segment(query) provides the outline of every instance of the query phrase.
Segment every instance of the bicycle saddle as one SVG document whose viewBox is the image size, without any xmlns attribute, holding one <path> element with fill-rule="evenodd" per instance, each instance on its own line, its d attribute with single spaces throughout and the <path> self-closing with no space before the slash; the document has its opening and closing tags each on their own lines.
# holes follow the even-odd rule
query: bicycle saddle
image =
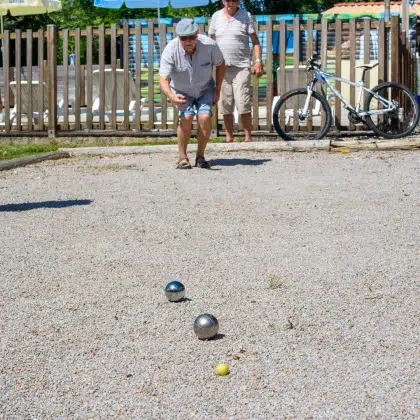
<svg viewBox="0 0 420 420">
<path fill-rule="evenodd" d="M 364 64 L 355 66 L 355 68 L 363 68 L 367 70 L 373 69 L 374 67 L 378 66 L 379 63 L 377 61 L 376 63 L 370 64 Z"/>
</svg>

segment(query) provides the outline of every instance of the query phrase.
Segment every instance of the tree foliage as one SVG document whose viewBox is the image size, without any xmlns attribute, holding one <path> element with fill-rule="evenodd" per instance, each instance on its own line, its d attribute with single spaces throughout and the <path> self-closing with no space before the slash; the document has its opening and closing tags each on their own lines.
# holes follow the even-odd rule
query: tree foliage
<svg viewBox="0 0 420 420">
<path fill-rule="evenodd" d="M 5 29 L 13 30 L 18 29 L 25 30 L 29 29 L 36 30 L 44 28 L 49 24 L 55 24 L 60 29 L 67 28 L 71 29 L 77 27 L 84 28 L 88 26 L 96 27 L 102 24 L 109 25 L 125 19 L 157 18 L 157 9 L 129 9 L 124 6 L 119 9 L 108 9 L 98 8 L 93 5 L 93 0 L 62 0 L 62 11 L 49 14 L 17 17 L 5 16 Z M 254 15 L 261 14 L 284 14 L 307 13 L 319 13 L 331 7 L 336 1 L 332 0 L 241 0 L 241 6 Z M 161 17 L 182 17 L 209 16 L 224 6 L 222 0 L 218 0 L 214 3 L 210 2 L 208 6 L 185 9 L 175 9 L 170 6 L 161 10 Z M 367 0 L 352 0 L 357 2 Z M 343 0 L 346 2 L 351 0 Z"/>
<path fill-rule="evenodd" d="M 4 17 L 5 28 L 12 31 L 16 29 L 26 30 L 28 29 L 37 30 L 40 28 L 44 28 L 49 24 L 55 24 L 60 29 L 66 28 L 71 29 L 79 27 L 82 28 L 89 26 L 97 27 L 102 24 L 106 26 L 124 19 L 157 18 L 158 14 L 157 9 L 130 9 L 124 6 L 119 9 L 112 9 L 98 8 L 93 5 L 93 0 L 61 0 L 63 10 L 49 14 L 16 17 L 8 16 Z M 161 17 L 181 17 L 210 16 L 217 10 L 223 7 L 222 2 L 219 0 L 216 3 L 209 3 L 208 6 L 185 9 L 175 9 L 169 5 L 169 7 L 161 9 Z"/>
<path fill-rule="evenodd" d="M 312 13 L 319 13 L 334 5 L 334 0 L 296 0 L 292 1 L 288 0 L 242 0 L 243 5 L 250 13 L 255 15 L 260 14 L 289 14 Z"/>
</svg>

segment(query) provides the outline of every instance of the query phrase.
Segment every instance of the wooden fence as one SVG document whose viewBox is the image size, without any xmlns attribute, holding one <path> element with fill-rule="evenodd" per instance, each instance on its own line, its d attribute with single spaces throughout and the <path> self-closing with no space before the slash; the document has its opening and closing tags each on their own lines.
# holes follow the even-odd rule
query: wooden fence
<svg viewBox="0 0 420 420">
<path fill-rule="evenodd" d="M 3 44 L 3 81 L 0 85 L 4 109 L 0 129 L 0 135 L 46 131 L 52 136 L 70 132 L 74 134 L 101 133 L 105 131 L 110 135 L 156 131 L 172 133 L 178 122 L 178 111 L 160 92 L 157 59 L 174 32 L 175 27 L 158 26 L 152 19 L 145 28 L 138 23 L 132 29 L 126 23 L 119 29 L 115 23 L 109 28 L 104 27 L 57 31 L 56 26 L 50 25 L 47 30 L 5 32 L 1 36 Z M 270 20 L 256 29 L 265 36 L 264 56 L 265 76 L 261 79 L 252 76 L 253 104 L 253 131 L 273 132 L 271 110 L 277 96 L 292 88 L 305 86 L 306 82 L 305 60 L 316 51 L 320 53 L 322 67 L 352 81 L 359 80 L 360 74 L 355 65 L 376 61 L 380 64 L 368 74 L 366 82 L 372 87 L 380 81 L 392 80 L 402 82 L 415 91 L 415 72 L 414 49 L 407 40 L 406 34 L 400 31 L 401 23 L 397 16 L 393 16 L 391 22 L 364 20 L 342 22 L 338 19 L 333 22 L 295 19 L 291 24 L 283 20 L 278 22 Z M 358 128 L 348 121 L 339 102 L 331 99 L 334 115 L 334 127 L 339 130 L 353 130 Z M 337 82 L 336 86 L 354 104 L 355 88 Z M 140 40 L 142 35 L 148 36 L 147 65 L 141 65 L 142 46 Z M 223 120 L 215 109 L 213 120 L 214 129 L 223 131 Z M 293 52 L 286 50 L 287 39 L 293 35 Z M 130 47 L 134 55 L 134 67 L 129 65 Z M 201 32 L 206 33 L 208 26 L 201 25 Z M 68 61 L 71 52 L 75 64 Z M 22 60 L 23 45 L 26 52 Z M 156 39 L 159 47 L 156 53 Z"/>
</svg>

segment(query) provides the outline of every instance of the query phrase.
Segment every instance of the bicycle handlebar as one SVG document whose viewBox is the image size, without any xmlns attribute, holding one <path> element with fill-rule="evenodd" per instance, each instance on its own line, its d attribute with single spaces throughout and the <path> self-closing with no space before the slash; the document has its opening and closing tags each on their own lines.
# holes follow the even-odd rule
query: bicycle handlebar
<svg viewBox="0 0 420 420">
<path fill-rule="evenodd" d="M 307 61 L 308 68 L 309 67 L 315 67 L 319 69 L 321 68 L 321 65 L 317 62 L 320 58 L 319 54 L 315 52 Z"/>
</svg>

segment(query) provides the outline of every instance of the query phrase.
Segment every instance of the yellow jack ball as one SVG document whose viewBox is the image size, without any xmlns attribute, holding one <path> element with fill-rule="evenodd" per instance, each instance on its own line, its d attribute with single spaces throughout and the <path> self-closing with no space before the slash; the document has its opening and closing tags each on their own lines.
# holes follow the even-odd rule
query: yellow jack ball
<svg viewBox="0 0 420 420">
<path fill-rule="evenodd" d="M 224 363 L 222 363 L 217 365 L 215 370 L 216 374 L 220 376 L 224 376 L 229 374 L 229 368 L 228 364 Z"/>
</svg>

